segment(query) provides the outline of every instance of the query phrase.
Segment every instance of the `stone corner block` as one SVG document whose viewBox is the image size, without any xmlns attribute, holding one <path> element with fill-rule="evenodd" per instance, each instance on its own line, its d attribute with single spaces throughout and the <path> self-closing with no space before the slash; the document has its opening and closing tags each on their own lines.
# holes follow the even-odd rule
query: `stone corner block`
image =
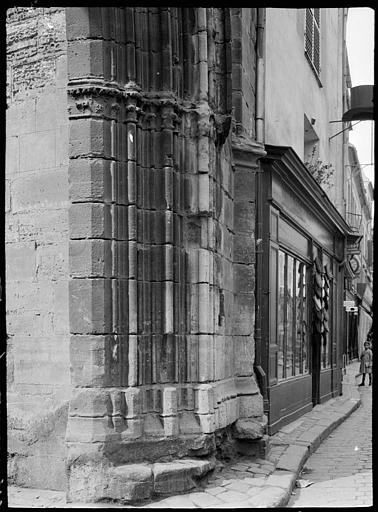
<svg viewBox="0 0 378 512">
<path fill-rule="evenodd" d="M 70 273 L 72 277 L 110 277 L 112 272 L 112 261 L 111 244 L 110 240 L 96 239 L 84 240 L 70 240 L 69 247 L 69 257 Z"/>
<path fill-rule="evenodd" d="M 111 236 L 111 214 L 109 206 L 101 203 L 73 203 L 69 209 L 69 219 L 70 239 L 97 238 L 105 238 L 109 239 Z"/>
<path fill-rule="evenodd" d="M 102 334 L 110 332 L 112 315 L 111 310 L 111 281 L 104 279 L 74 279 L 69 282 L 69 289 L 70 299 L 69 303 L 70 331 L 74 334 L 86 334 L 95 333 Z"/>
<path fill-rule="evenodd" d="M 111 180 L 110 161 L 103 159 L 71 159 L 69 165 L 68 171 L 69 189 L 70 198 L 72 202 L 96 201 L 107 202 L 111 200 Z"/>
</svg>

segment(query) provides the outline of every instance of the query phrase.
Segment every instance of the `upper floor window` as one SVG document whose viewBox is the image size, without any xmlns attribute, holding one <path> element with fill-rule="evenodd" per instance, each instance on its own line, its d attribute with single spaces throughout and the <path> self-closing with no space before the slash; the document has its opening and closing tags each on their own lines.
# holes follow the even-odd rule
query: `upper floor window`
<svg viewBox="0 0 378 512">
<path fill-rule="evenodd" d="M 305 53 L 313 67 L 314 70 L 319 77 L 320 73 L 320 8 L 306 8 L 305 27 Z"/>
</svg>

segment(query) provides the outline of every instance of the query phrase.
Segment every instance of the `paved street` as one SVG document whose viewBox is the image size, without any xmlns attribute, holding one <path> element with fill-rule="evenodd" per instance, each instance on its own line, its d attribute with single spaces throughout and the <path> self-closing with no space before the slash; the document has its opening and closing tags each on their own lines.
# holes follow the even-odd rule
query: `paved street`
<svg viewBox="0 0 378 512">
<path fill-rule="evenodd" d="M 362 402 L 360 407 L 326 439 L 306 462 L 301 478 L 315 482 L 311 486 L 304 488 L 294 488 L 295 495 L 293 495 L 287 507 L 345 507 L 372 506 L 372 387 L 359 387 Z"/>
</svg>

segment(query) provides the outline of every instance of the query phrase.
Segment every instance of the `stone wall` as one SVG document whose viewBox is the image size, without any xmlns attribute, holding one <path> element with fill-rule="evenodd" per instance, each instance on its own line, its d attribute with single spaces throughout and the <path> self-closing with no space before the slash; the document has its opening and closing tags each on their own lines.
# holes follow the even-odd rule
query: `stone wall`
<svg viewBox="0 0 378 512">
<path fill-rule="evenodd" d="M 7 351 L 9 481 L 28 486 L 56 489 L 64 489 L 66 485 L 64 440 L 70 391 L 68 302 L 68 159 L 67 72 L 67 48 L 65 30 L 65 13 L 63 8 L 36 9 L 30 8 L 14 8 L 7 11 L 7 100 L 6 125 L 6 273 L 8 353 Z"/>
<path fill-rule="evenodd" d="M 30 404 L 37 404 L 35 418 L 59 413 L 64 430 L 70 371 L 72 385 L 66 430 L 68 499 L 84 501 L 106 498 L 115 470 L 123 474 L 139 463 L 137 474 L 142 474 L 145 463 L 156 464 L 186 456 L 214 456 L 216 434 L 226 429 L 239 439 L 260 439 L 264 433 L 262 398 L 254 376 L 254 261 L 255 179 L 258 158 L 265 153 L 255 141 L 255 78 L 257 9 L 212 8 L 72 8 L 64 9 L 15 9 L 9 12 L 9 122 L 20 108 L 31 124 L 21 149 L 21 138 L 27 123 L 7 134 L 9 207 L 8 218 L 8 247 L 24 262 L 8 274 L 9 330 L 12 339 L 9 350 L 10 410 L 21 416 Z M 42 48 L 46 56 L 23 83 L 19 65 L 32 66 Z M 34 309 L 27 309 L 20 298 L 27 285 L 34 297 Z M 27 40 L 18 45 L 12 42 L 16 31 Z M 24 324 L 23 338 L 11 325 Z M 56 31 L 43 38 L 38 34 L 46 28 Z M 17 389 L 29 390 L 21 402 Z M 17 185 L 15 172 L 23 174 L 22 184 Z M 64 303 L 54 310 L 55 295 Z M 45 338 L 46 352 L 38 352 Z M 23 156 L 15 157 L 16 146 Z M 60 30 L 66 29 L 67 43 Z"/>
</svg>

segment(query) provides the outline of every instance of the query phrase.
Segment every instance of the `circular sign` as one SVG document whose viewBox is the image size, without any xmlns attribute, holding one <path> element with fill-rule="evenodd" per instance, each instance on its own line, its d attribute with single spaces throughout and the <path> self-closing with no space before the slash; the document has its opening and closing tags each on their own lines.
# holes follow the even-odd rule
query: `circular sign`
<svg viewBox="0 0 378 512">
<path fill-rule="evenodd" d="M 355 255 L 350 258 L 349 263 L 351 269 L 355 275 L 360 273 L 361 269 L 361 263 L 359 258 Z"/>
</svg>

